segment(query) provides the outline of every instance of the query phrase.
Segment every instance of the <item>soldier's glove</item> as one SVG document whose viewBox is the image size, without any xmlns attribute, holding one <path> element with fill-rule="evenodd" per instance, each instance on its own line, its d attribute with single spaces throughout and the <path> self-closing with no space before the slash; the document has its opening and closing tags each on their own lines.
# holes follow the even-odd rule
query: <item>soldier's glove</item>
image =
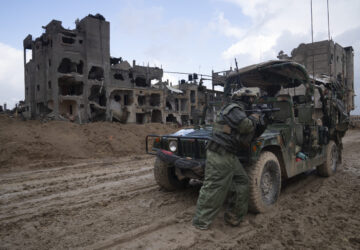
<svg viewBox="0 0 360 250">
<path fill-rule="evenodd" d="M 254 121 L 256 121 L 256 123 L 258 123 L 260 119 L 260 114 L 258 113 L 255 113 L 251 114 L 249 118 Z"/>
<path fill-rule="evenodd" d="M 257 137 L 261 135 L 266 128 L 265 114 L 264 113 L 260 113 L 256 112 L 258 113 L 252 113 L 248 118 L 253 121 L 255 128 L 255 137 Z"/>
</svg>

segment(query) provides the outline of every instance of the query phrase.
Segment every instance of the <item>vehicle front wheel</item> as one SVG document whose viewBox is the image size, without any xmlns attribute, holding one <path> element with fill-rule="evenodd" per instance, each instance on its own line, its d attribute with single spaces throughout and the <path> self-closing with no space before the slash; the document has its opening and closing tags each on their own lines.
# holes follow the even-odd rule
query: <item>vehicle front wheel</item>
<svg viewBox="0 0 360 250">
<path fill-rule="evenodd" d="M 281 188 L 281 171 L 279 162 L 277 157 L 271 152 L 267 151 L 262 152 L 258 160 L 255 164 L 251 166 L 247 169 L 249 180 L 249 211 L 256 213 L 262 213 L 267 211 L 273 207 L 277 201 L 280 194 Z"/>
<path fill-rule="evenodd" d="M 176 175 L 175 172 L 175 168 L 173 167 L 169 167 L 168 164 L 157 157 L 155 162 L 154 169 L 154 176 L 156 181 L 158 185 L 169 191 L 173 191 L 178 189 L 182 189 L 186 187 L 187 181 L 188 180 L 179 180 Z"/>
<path fill-rule="evenodd" d="M 321 165 L 317 167 L 317 170 L 319 175 L 324 177 L 328 177 L 332 175 L 336 172 L 338 164 L 339 155 L 338 148 L 335 142 L 333 141 L 331 141 L 327 144 L 326 149 L 326 158 L 325 162 Z"/>
</svg>

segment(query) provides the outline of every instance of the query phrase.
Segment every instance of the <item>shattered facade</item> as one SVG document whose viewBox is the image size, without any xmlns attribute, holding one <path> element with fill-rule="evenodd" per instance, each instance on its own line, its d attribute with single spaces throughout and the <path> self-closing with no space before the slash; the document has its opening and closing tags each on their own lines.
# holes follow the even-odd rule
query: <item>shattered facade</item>
<svg viewBox="0 0 360 250">
<path fill-rule="evenodd" d="M 77 22 L 74 30 L 64 29 L 61 22 L 54 20 L 44 27 L 45 31 L 40 37 L 33 40 L 30 34 L 24 40 L 25 96 L 25 115 L 29 118 L 35 118 L 43 116 L 51 116 L 56 119 L 64 118 L 81 123 L 106 120 L 127 123 L 172 122 L 183 124 L 190 124 L 197 120 L 204 107 L 208 107 L 208 120 L 212 120 L 216 108 L 207 101 L 217 100 L 221 101 L 221 92 L 207 89 L 195 80 L 189 81 L 181 81 L 176 88 L 162 81 L 163 70 L 157 67 L 139 66 L 134 60 L 132 65 L 120 58 L 110 57 L 110 25 L 102 15 L 88 16 Z M 27 63 L 26 50 L 32 50 L 32 57 Z"/>
</svg>

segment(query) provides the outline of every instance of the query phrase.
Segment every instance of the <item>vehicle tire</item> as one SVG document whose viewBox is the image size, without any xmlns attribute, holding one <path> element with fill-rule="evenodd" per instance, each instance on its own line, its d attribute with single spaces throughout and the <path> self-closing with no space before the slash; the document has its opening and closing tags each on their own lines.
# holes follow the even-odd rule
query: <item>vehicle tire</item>
<svg viewBox="0 0 360 250">
<path fill-rule="evenodd" d="M 338 164 L 339 155 L 338 148 L 334 141 L 329 141 L 329 142 L 326 147 L 326 157 L 325 162 L 321 165 L 317 167 L 317 171 L 319 175 L 324 177 L 328 177 L 332 175 L 336 172 Z"/>
<path fill-rule="evenodd" d="M 262 213 L 267 211 L 273 207 L 277 201 L 280 194 L 281 188 L 281 171 L 279 162 L 277 157 L 271 152 L 267 151 L 262 152 L 258 160 L 255 164 L 250 166 L 247 170 L 249 179 L 249 210 L 254 213 Z"/>
<path fill-rule="evenodd" d="M 175 168 L 173 167 L 168 167 L 168 164 L 157 157 L 155 162 L 154 169 L 154 176 L 156 181 L 158 185 L 169 191 L 173 191 L 178 189 L 182 189 L 186 187 L 187 181 L 186 179 L 180 181 L 177 177 L 175 173 Z"/>
</svg>

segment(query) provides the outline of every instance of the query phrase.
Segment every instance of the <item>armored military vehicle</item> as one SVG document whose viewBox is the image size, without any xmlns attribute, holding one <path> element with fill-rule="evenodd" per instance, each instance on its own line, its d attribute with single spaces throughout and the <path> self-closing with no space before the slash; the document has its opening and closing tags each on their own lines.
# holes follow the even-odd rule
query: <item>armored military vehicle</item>
<svg viewBox="0 0 360 250">
<path fill-rule="evenodd" d="M 289 60 L 276 60 L 246 67 L 233 72 L 227 78 L 224 90 L 224 95 L 229 96 L 235 91 L 242 87 L 254 87 L 259 88 L 261 95 L 255 105 L 261 113 L 262 107 L 278 110 L 267 116 L 266 128 L 258 132 L 248 147 L 238 148 L 238 156 L 247 171 L 250 182 L 250 188 L 249 209 L 255 213 L 264 212 L 274 206 L 280 195 L 282 180 L 286 179 L 316 168 L 319 175 L 327 177 L 333 175 L 341 161 L 342 145 L 342 138 L 345 134 L 348 124 L 348 115 L 345 111 L 343 102 L 339 98 L 341 90 L 333 83 L 319 79 L 311 79 L 302 65 Z M 186 187 L 191 179 L 202 181 L 206 165 L 206 145 L 211 135 L 212 127 L 204 125 L 193 129 L 183 129 L 175 133 L 161 136 L 157 135 L 148 135 L 146 141 L 146 148 L 148 153 L 157 155 L 154 170 L 155 180 L 162 187 L 168 190 L 174 190 Z"/>
</svg>

